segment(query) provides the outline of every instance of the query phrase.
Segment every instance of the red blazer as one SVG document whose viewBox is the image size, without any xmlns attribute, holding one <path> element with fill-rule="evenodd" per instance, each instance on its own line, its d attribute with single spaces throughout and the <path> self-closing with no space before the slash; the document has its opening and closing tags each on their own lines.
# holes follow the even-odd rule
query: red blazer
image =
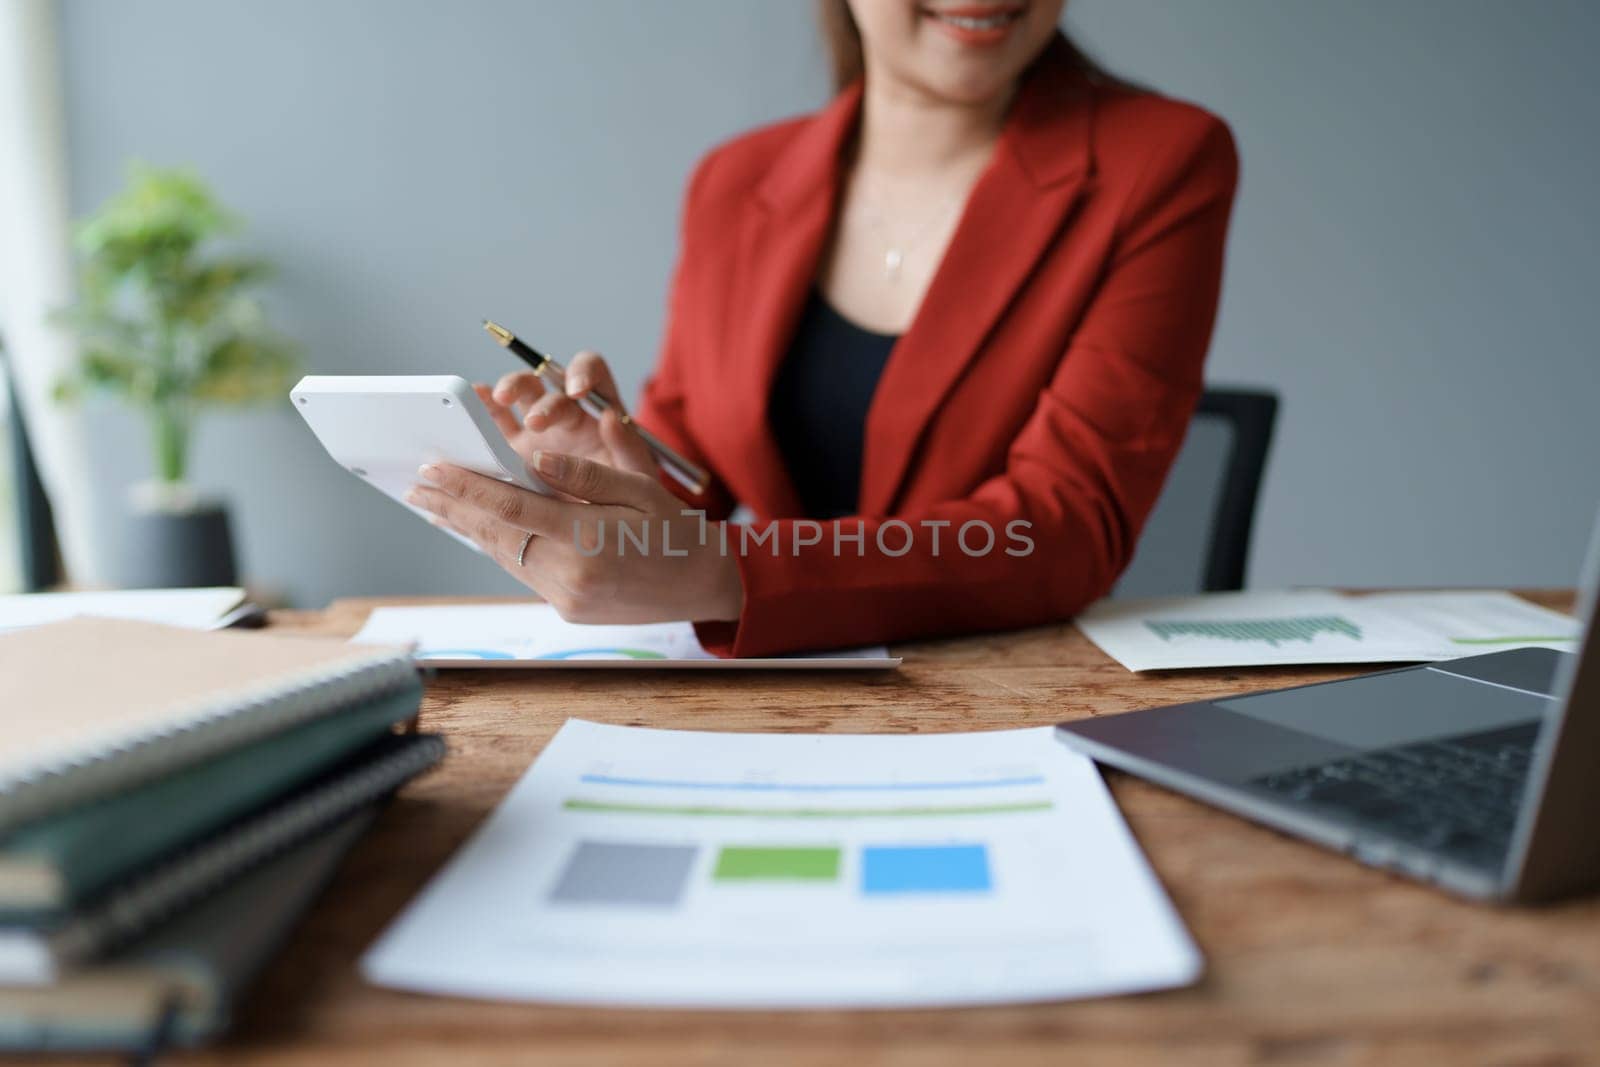
<svg viewBox="0 0 1600 1067">
<path fill-rule="evenodd" d="M 841 154 L 859 117 L 859 85 L 816 114 L 756 130 L 713 150 L 689 182 L 664 350 L 636 414 L 645 425 L 714 473 L 715 485 L 701 503 L 715 519 L 742 501 L 763 522 L 776 519 L 778 537 L 739 556 L 745 599 L 738 623 L 699 624 L 701 639 L 717 653 L 750 656 L 1024 626 L 1068 618 L 1109 590 L 1127 562 L 1179 447 L 1202 388 L 1202 368 L 1218 298 L 1226 230 L 1237 174 L 1236 152 L 1225 124 L 1198 108 L 1149 94 L 1092 84 L 1050 47 L 1029 72 L 914 320 L 891 353 L 867 415 L 859 518 L 828 521 L 819 544 L 796 545 L 802 509 L 766 419 L 769 394 L 830 235 L 841 177 Z M 982 519 L 999 537 L 992 552 L 970 557 L 953 542 L 958 527 Z M 903 556 L 879 552 L 877 528 L 891 518 L 909 523 L 917 536 Z M 1025 519 L 1031 555 L 1007 555 L 1006 527 Z M 907 541 L 897 528 L 883 534 L 892 554 Z M 865 538 L 834 544 L 834 526 Z M 982 531 L 973 528 L 968 547 L 982 547 Z"/>
</svg>

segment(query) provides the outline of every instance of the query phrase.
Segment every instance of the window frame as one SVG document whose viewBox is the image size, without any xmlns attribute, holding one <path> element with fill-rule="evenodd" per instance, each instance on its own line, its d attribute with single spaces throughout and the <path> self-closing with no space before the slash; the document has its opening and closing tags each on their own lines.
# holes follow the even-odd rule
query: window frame
<svg viewBox="0 0 1600 1067">
<path fill-rule="evenodd" d="M 20 570 L 23 592 L 37 592 L 57 585 L 62 577 L 59 549 L 55 533 L 53 513 L 35 461 L 9 360 L 0 341 L 0 373 L 5 376 L 6 412 L 13 480 L 16 490 L 16 522 L 20 552 Z"/>
</svg>

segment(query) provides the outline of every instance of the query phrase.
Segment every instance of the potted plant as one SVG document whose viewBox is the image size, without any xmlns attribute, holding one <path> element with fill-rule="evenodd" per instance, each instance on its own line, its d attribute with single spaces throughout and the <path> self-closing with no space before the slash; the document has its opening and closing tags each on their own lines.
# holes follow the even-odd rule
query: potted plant
<svg viewBox="0 0 1600 1067">
<path fill-rule="evenodd" d="M 75 367 L 57 383 L 57 399 L 70 402 L 91 391 L 113 395 L 145 416 L 153 445 L 154 480 L 132 487 L 128 520 L 114 570 L 117 583 L 128 586 L 232 585 L 237 580 L 227 514 L 221 501 L 197 493 L 187 480 L 195 419 L 204 408 L 282 399 L 300 362 L 292 345 L 267 328 L 260 305 L 246 293 L 269 272 L 266 263 L 219 246 L 219 239 L 239 231 L 241 224 L 191 171 L 134 165 L 126 188 L 78 225 L 74 239 L 81 257 L 78 301 L 57 315 L 80 343 Z"/>
</svg>

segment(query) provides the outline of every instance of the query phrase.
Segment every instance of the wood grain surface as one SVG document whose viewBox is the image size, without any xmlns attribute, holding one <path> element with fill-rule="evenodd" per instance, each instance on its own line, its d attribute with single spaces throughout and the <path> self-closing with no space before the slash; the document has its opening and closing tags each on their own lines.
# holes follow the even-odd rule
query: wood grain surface
<svg viewBox="0 0 1600 1067">
<path fill-rule="evenodd" d="M 1208 960 L 1205 978 L 1187 990 L 1053 1005 L 955 1010 L 785 1013 L 607 1010 L 475 1002 L 389 992 L 363 983 L 354 966 L 360 953 L 487 815 L 566 718 L 673 728 L 745 731 L 944 732 L 1025 726 L 1349 675 L 1353 670 L 1275 669 L 1131 674 L 1108 659 L 1069 625 L 899 648 L 903 669 L 881 673 L 524 672 L 446 671 L 428 685 L 422 727 L 448 735 L 452 752 L 443 769 L 405 789 L 361 844 L 254 991 L 230 1040 L 210 1050 L 174 1058 L 179 1063 L 362 1064 L 725 1064 L 729 1065 L 1076 1064 L 1600 1064 L 1600 899 L 1524 911 L 1472 905 L 1339 857 L 1120 774 L 1108 774 L 1114 796 Z M 341 601 L 324 612 L 274 614 L 274 627 L 334 635 L 353 634 L 376 601 Z M 1525 593 L 1548 607 L 1570 608 L 1570 593 Z"/>
</svg>

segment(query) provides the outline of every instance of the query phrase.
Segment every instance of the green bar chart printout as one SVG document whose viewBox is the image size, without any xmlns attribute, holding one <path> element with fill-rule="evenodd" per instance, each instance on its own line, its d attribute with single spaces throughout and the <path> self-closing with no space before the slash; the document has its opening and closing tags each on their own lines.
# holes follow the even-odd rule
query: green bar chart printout
<svg viewBox="0 0 1600 1067">
<path fill-rule="evenodd" d="M 838 878 L 841 864 L 841 851 L 838 847 L 727 846 L 720 849 L 713 875 L 717 882 L 763 881 L 799 881 L 832 882 Z"/>
<path fill-rule="evenodd" d="M 1270 619 L 1198 620 L 1176 620 L 1146 621 L 1147 628 L 1164 641 L 1185 637 L 1193 637 L 1245 642 L 1261 642 L 1274 647 L 1293 641 L 1311 642 L 1321 635 L 1343 636 L 1358 641 L 1362 639 L 1362 630 L 1358 625 L 1340 615 L 1323 615 Z"/>
</svg>

